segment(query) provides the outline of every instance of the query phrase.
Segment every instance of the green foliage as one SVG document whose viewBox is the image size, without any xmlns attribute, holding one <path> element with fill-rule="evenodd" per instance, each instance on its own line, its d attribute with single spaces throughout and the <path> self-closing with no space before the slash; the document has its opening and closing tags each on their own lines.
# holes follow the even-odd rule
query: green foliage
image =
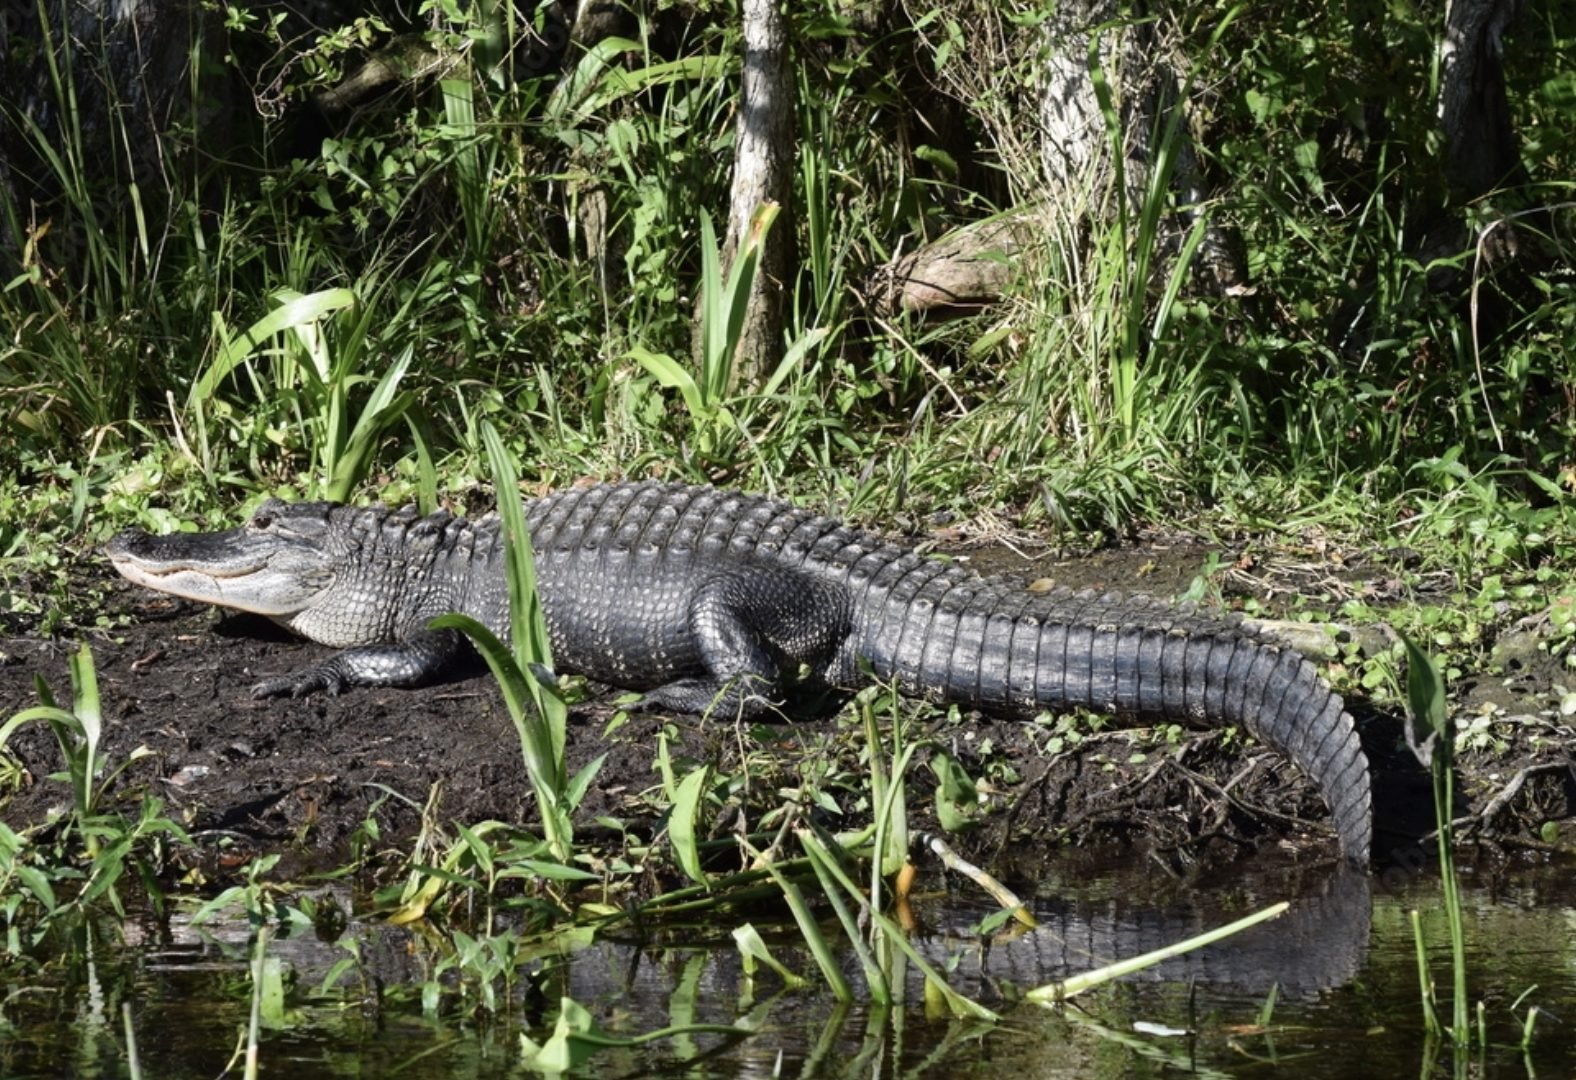
<svg viewBox="0 0 1576 1080">
<path fill-rule="evenodd" d="M 432 621 L 433 629 L 459 629 L 470 637 L 487 662 L 504 695 L 506 705 L 517 732 L 524 761 L 537 801 L 549 847 L 558 860 L 567 861 L 574 851 L 572 814 L 602 762 L 599 758 L 571 779 L 565 774 L 564 757 L 568 708 L 550 675 L 552 660 L 544 615 L 535 590 L 535 569 L 521 501 L 513 494 L 518 491 L 514 461 L 491 425 L 485 423 L 482 430 L 499 498 L 498 512 L 503 524 L 510 596 L 511 647 L 506 649 L 486 627 L 467 615 L 449 614 Z"/>
<path fill-rule="evenodd" d="M 102 732 L 102 725 L 97 680 L 90 648 L 84 644 L 70 661 L 73 707 L 70 712 L 57 706 L 51 692 L 41 676 L 35 676 L 35 687 L 42 704 L 16 714 L 0 726 L 0 752 L 19 728 L 34 721 L 45 721 L 51 729 L 66 765 L 72 796 L 74 819 L 80 831 L 83 848 L 89 856 L 97 856 L 101 845 L 100 834 L 93 824 L 97 817 L 101 794 L 117 775 L 143 755 L 136 752 L 101 779 L 102 762 L 98 760 L 98 747 Z"/>
<path fill-rule="evenodd" d="M 559 1014 L 550 1037 L 542 1045 L 523 1037 L 523 1063 L 530 1070 L 553 1076 L 584 1066 L 597 1053 L 606 1049 L 635 1047 L 652 1041 L 703 1033 L 718 1034 L 737 1039 L 754 1034 L 749 1027 L 709 1024 L 690 1024 L 673 1026 L 632 1037 L 617 1037 L 602 1031 L 589 1011 L 566 996 L 560 1000 Z"/>
<path fill-rule="evenodd" d="M 60 195 L 43 220 L 0 191 L 16 264 L 0 303 L 14 334 L 0 366 L 0 409 L 20 436 L 4 465 L 30 474 L 77 445 L 140 456 L 165 439 L 185 448 L 208 494 L 262 486 L 348 495 L 381 459 L 427 492 L 464 485 L 480 458 L 479 417 L 519 439 L 544 475 L 647 471 L 681 459 L 687 471 L 887 506 L 1005 500 L 1067 528 L 1113 530 L 1205 500 L 1243 501 L 1266 478 L 1291 488 L 1348 485 L 1357 499 L 1406 498 L 1411 463 L 1454 454 L 1472 475 L 1502 462 L 1563 505 L 1558 476 L 1576 426 L 1560 388 L 1570 386 L 1571 284 L 1534 271 L 1522 296 L 1500 291 L 1469 242 L 1419 255 L 1418 222 L 1437 205 L 1432 15 L 1366 3 L 1217 14 L 1164 29 L 1186 62 L 1195 113 L 1167 113 L 1139 202 L 1111 201 L 1114 215 L 1046 221 L 1042 257 L 1020 300 L 982 325 L 925 326 L 874 317 L 857 303 L 864 270 L 990 211 L 990 192 L 1032 194 L 1039 161 L 1018 120 L 1035 107 L 1037 42 L 1052 9 L 1030 0 L 1000 8 L 954 3 L 873 34 L 858 10 L 791 4 L 798 141 L 793 197 L 778 221 L 802 256 L 788 282 L 790 362 L 755 386 L 739 385 L 729 331 L 750 259 L 720 268 L 706 222 L 724 204 L 737 69 L 735 27 L 719 10 L 641 13 L 630 36 L 600 40 L 556 79 L 535 78 L 514 62 L 545 14 L 514 4 L 429 4 L 425 31 L 402 34 L 374 14 L 329 27 L 303 51 L 282 16 L 229 11 L 225 61 L 267 92 L 255 121 L 263 169 L 202 156 L 172 133 L 169 168 L 164 191 L 99 188 L 76 117 L 74 68 L 50 68 L 66 138 L 11 116 Z M 1544 70 L 1565 30 L 1552 25 L 1511 72 L 1513 103 L 1541 176 L 1569 173 L 1569 94 Z M 318 140 L 294 139 L 297 114 L 373 57 L 409 80 Z M 1466 222 L 1559 246 L 1568 190 L 1548 185 Z M 1211 296 L 1192 281 L 1206 223 L 1238 234 L 1252 286 L 1248 298 Z M 1171 188 L 1185 145 L 1204 156 L 1217 192 L 1206 205 L 1182 206 Z M 1110 146 L 1130 135 L 1097 51 L 1090 54 Z M 299 298 L 347 295 L 357 303 L 261 333 Z M 918 78 L 961 89 L 961 135 L 937 96 L 913 93 Z M 687 357 L 697 293 L 702 327 L 694 366 Z M 1473 284 L 1473 311 L 1438 281 Z M 133 213 L 106 218 L 101 206 L 129 198 Z"/>
<path fill-rule="evenodd" d="M 162 816 L 162 802 L 144 795 L 135 821 L 105 810 L 100 801 L 123 771 L 144 754 L 140 749 L 112 768 L 99 755 L 102 720 L 92 653 L 85 644 L 71 659 L 72 710 L 59 707 L 41 677 L 34 680 L 42 705 L 16 713 L 0 726 L 0 756 L 20 727 L 41 720 L 51 728 L 67 770 L 49 779 L 68 781 L 72 798 L 71 810 L 51 829 L 52 837 L 43 845 L 36 838 L 0 825 L 0 913 L 8 927 L 4 951 L 8 959 L 20 959 L 56 925 L 80 917 L 102 898 L 123 918 L 125 911 L 118 887 L 127 869 L 137 870 L 155 905 L 159 899 L 149 866 L 161 862 L 164 843 L 190 844 L 182 827 Z"/>
<path fill-rule="evenodd" d="M 752 924 L 746 923 L 732 929 L 732 936 L 740 953 L 744 974 L 753 979 L 758 964 L 764 965 L 777 974 L 788 988 L 795 989 L 807 985 L 806 981 L 795 973 L 775 957 L 756 928 Z"/>
<path fill-rule="evenodd" d="M 709 879 L 703 868 L 697 838 L 696 829 L 701 803 L 706 793 L 709 768 L 703 765 L 690 771 L 671 793 L 668 821 L 668 839 L 676 862 L 693 881 L 705 886 Z"/>
<path fill-rule="evenodd" d="M 740 431 L 740 423 L 726 404 L 738 390 L 740 359 L 738 352 L 750 294 L 762 246 L 779 209 L 775 204 L 759 208 L 723 283 L 721 269 L 721 256 L 710 216 L 702 210 L 701 221 L 702 278 L 700 307 L 701 343 L 699 372 L 692 374 L 674 358 L 636 345 L 628 353 L 665 388 L 679 390 L 690 416 L 695 449 L 707 460 L 718 457 L 722 438 Z M 787 372 L 779 371 L 765 390 L 768 395 Z"/>
<path fill-rule="evenodd" d="M 1407 696 L 1412 728 L 1409 740 L 1423 765 L 1430 770 L 1437 827 L 1436 831 L 1444 909 L 1452 949 L 1453 1021 L 1447 1026 L 1441 1023 L 1435 1010 L 1433 984 L 1427 973 L 1426 953 L 1417 919 L 1413 912 L 1414 933 L 1417 943 L 1425 1025 L 1433 1037 L 1448 1033 L 1457 1049 L 1464 1049 L 1471 1040 L 1466 982 L 1465 934 L 1459 885 L 1454 864 L 1454 729 L 1448 712 L 1444 682 L 1431 657 L 1407 637 L 1402 637 L 1407 656 Z"/>
<path fill-rule="evenodd" d="M 221 315 L 215 314 L 215 328 L 221 344 L 214 361 L 194 383 L 187 408 L 199 433 L 199 459 L 206 464 L 213 462 L 203 413 L 221 383 L 237 368 L 264 351 L 283 362 L 273 373 L 273 394 L 261 394 L 283 403 L 298 419 L 301 444 L 313 448 L 318 467 L 308 490 L 335 501 L 344 501 L 365 477 L 378 441 L 388 426 L 402 417 L 414 402 L 411 394 L 397 389 L 412 361 L 413 349 L 409 345 L 377 380 L 358 415 L 352 416 L 350 392 L 373 377 L 358 369 L 366 357 L 375 316 L 369 305 L 358 308 L 355 295 L 348 289 L 331 289 L 304 296 L 286 289 L 275 296 L 280 305 L 238 335 L 230 334 Z M 335 312 L 343 312 L 347 325 L 330 329 L 323 321 Z M 266 348 L 277 336 L 285 338 L 283 348 Z"/>
<path fill-rule="evenodd" d="M 823 895 L 836 913 L 849 943 L 860 957 L 874 998 L 880 1004 L 892 1002 L 892 980 L 887 977 L 890 969 L 902 970 L 892 962 L 899 954 L 924 975 L 928 992 L 935 993 L 953 1016 L 995 1021 L 998 1017 L 995 1013 L 951 989 L 944 977 L 919 954 L 899 925 L 880 911 L 845 871 L 836 852 L 810 828 L 800 828 L 796 835 L 814 870 Z M 861 919 L 873 927 L 874 948 L 866 948 L 859 927 Z M 852 915 L 855 908 L 862 913 L 859 921 Z"/>
<path fill-rule="evenodd" d="M 872 868 L 871 893 L 879 903 L 883 880 L 897 874 L 908 859 L 909 845 L 907 787 L 906 778 L 914 747 L 905 744 L 903 715 L 900 701 L 895 691 L 889 687 L 882 695 L 873 687 L 857 696 L 855 704 L 863 723 L 868 762 L 870 800 L 875 810 L 875 857 Z M 876 717 L 876 701 L 878 697 L 891 710 L 891 740 L 883 739 Z M 881 752 L 890 741 L 890 761 L 884 761 Z"/>
<path fill-rule="evenodd" d="M 740 68 L 735 14 L 726 5 L 656 6 L 541 79 L 514 62 L 545 14 L 533 5 L 428 3 L 410 34 L 373 15 L 328 27 L 303 50 L 282 13 L 225 11 L 225 75 L 258 89 L 246 161 L 171 131 L 160 191 L 91 169 L 72 67 L 49 68 L 60 129 L 4 106 L 13 135 L 46 172 L 38 207 L 0 184 L 6 271 L 0 285 L 0 416 L 13 436 L 0 450 L 0 554 L 12 559 L 0 610 L 63 619 L 62 545 L 100 541 L 117 523 L 184 524 L 265 488 L 352 498 L 368 491 L 467 494 L 491 468 L 510 534 L 512 633 L 507 645 L 468 625 L 505 692 L 542 813 L 543 840 L 492 823 L 433 830 L 384 904 L 402 921 L 447 918 L 480 901 L 483 925 L 462 931 L 429 991 L 436 1009 L 456 976 L 466 1000 L 494 1009 L 531 945 L 491 925 L 494 908 L 518 901 L 544 926 L 571 921 L 574 889 L 663 872 L 687 883 L 635 914 L 648 919 L 781 894 L 833 995 L 851 994 L 804 885 L 814 881 L 875 987 L 891 972 L 882 899 L 907 850 L 915 742 L 877 731 L 875 696 L 860 701 L 866 758 L 852 773 L 808 753 L 758 825 L 801 847 L 762 870 L 728 872 L 738 841 L 706 839 L 709 819 L 760 775 L 726 775 L 713 760 L 672 760 L 649 808 L 668 823 L 667 844 L 634 841 L 595 865 L 576 841 L 574 813 L 596 767 L 566 775 L 564 704 L 554 685 L 506 443 L 544 480 L 675 473 L 789 491 L 888 520 L 939 508 L 994 508 L 1085 537 L 1210 509 L 1231 528 L 1293 531 L 1316 526 L 1418 550 L 1425 567 L 1468 571 L 1475 588 L 1384 616 L 1434 645 L 1446 670 L 1479 662 L 1495 627 L 1549 609 L 1551 651 L 1576 641 L 1564 583 L 1571 560 L 1575 297 L 1561 266 L 1576 152 L 1569 81 L 1557 69 L 1569 32 L 1552 10 L 1533 34 L 1513 26 L 1512 102 L 1536 184 L 1464 209 L 1441 190 L 1434 102 L 1438 12 L 1369 2 L 1199 11 L 1157 29 L 1183 60 L 1192 108 L 1165 116 L 1136 202 L 1093 189 L 1037 225 L 1035 261 L 1010 303 L 952 324 L 886 315 L 868 294 L 871 268 L 1034 195 L 1043 166 L 1031 139 L 1050 2 L 949 3 L 875 24 L 861 5 L 790 4 L 797 148 L 790 199 L 756 218 L 793 242 L 784 363 L 751 386 L 736 343 L 755 247 L 724 268 L 712 223 L 726 207 Z M 100 889 L 175 834 L 151 801 L 130 824 L 105 814 L 86 678 L 71 712 L 41 706 L 64 751 L 75 811 L 53 840 L 0 831 L 0 884 L 14 943 L 45 914 Z M 299 126 L 314 100 L 375 57 L 406 70 L 396 89 L 321 131 Z M 1249 281 L 1239 296 L 1199 286 L 1205 227 L 1216 223 L 1239 238 Z M 1514 287 L 1481 262 L 1474 238 L 1508 229 L 1555 256 Z M 935 755 L 938 813 L 951 828 L 969 825 L 974 785 L 955 760 Z M 873 832 L 834 846 L 800 824 L 858 804 Z M 1353 650 L 1340 677 L 1383 696 L 1399 664 Z M 1107 144 L 1125 146 L 1123 102 L 1091 50 Z M 1174 188 L 1185 151 L 1198 154 L 1212 193 L 1192 206 Z M 1050 750 L 1076 745 L 1086 729 L 1063 717 L 1044 733 Z M 568 1007 L 559 1052 L 587 1031 Z M 1342 617 L 1379 619 L 1375 606 L 1354 599 Z M 51 582 L 31 593 L 11 582 L 23 574 Z M 140 137 L 117 113 L 116 140 Z"/>
</svg>

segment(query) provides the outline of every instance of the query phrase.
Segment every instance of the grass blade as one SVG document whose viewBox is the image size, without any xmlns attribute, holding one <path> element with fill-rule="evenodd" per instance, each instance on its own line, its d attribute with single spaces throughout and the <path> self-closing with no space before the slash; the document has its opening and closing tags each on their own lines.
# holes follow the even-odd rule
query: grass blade
<svg viewBox="0 0 1576 1080">
<path fill-rule="evenodd" d="M 516 662 L 525 674 L 527 687 L 551 739 L 553 770 L 550 775 L 555 793 L 563 787 L 562 763 L 566 739 L 567 709 L 560 697 L 541 684 L 533 675 L 533 664 L 551 670 L 553 664 L 545 617 L 536 593 L 535 565 L 513 458 L 490 422 L 482 423 L 481 434 L 491 464 L 498 501 L 498 511 L 506 539 L 509 576 L 512 644 Z"/>
<path fill-rule="evenodd" d="M 1095 987 L 1229 937 L 1259 923 L 1278 917 L 1289 909 L 1289 902 L 1283 901 L 1224 926 L 1175 944 L 1029 991 L 1026 998 L 1042 1005 L 1059 1003 Z"/>
<path fill-rule="evenodd" d="M 708 766 L 702 765 L 689 773 L 677 786 L 669 812 L 668 838 L 676 860 L 687 876 L 699 884 L 707 885 L 709 880 L 703 868 L 697 843 L 696 826 L 698 820 L 700 804 L 706 793 L 706 784 L 710 771 Z"/>
<path fill-rule="evenodd" d="M 300 331 L 325 315 L 352 305 L 356 300 L 355 294 L 347 288 L 336 288 L 303 295 L 283 292 L 278 295 L 285 301 L 248 327 L 239 337 L 231 339 L 223 330 L 222 317 L 216 312 L 214 318 L 224 343 L 215 359 L 194 382 L 188 401 L 189 408 L 209 401 L 216 388 L 239 364 L 250 358 L 261 345 L 285 330 Z M 325 369 L 308 372 L 325 382 L 329 372 Z"/>
</svg>

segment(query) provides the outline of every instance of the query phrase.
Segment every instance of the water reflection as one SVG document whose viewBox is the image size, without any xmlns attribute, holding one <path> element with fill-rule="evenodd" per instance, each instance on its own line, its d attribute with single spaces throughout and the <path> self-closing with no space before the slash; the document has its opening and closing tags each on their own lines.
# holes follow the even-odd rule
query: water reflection
<svg viewBox="0 0 1576 1080">
<path fill-rule="evenodd" d="M 308 930 L 270 942 L 268 955 L 279 966 L 281 999 L 264 1029 L 262 1059 L 273 1076 L 521 1076 L 520 1035 L 543 1038 L 563 995 L 586 1005 L 603 1030 L 625 1036 L 699 1022 L 748 1026 L 756 1033 L 736 1041 L 705 1033 L 603 1052 L 585 1075 L 850 1076 L 917 1074 L 994 1076 L 1009 1068 L 1031 1076 L 1155 1075 L 1175 1071 L 1227 1076 L 1259 1062 L 1295 1062 L 1298 1076 L 1419 1074 L 1426 1060 L 1418 1013 L 1416 959 L 1406 911 L 1423 908 L 1442 953 L 1434 882 L 1420 877 L 1398 892 L 1372 892 L 1366 876 L 1279 865 L 1202 884 L 1173 882 L 1142 866 L 1092 868 L 1057 864 L 1042 870 L 1033 904 L 1040 929 L 982 939 L 966 932 L 990 911 L 969 892 L 940 888 L 915 900 L 925 930 L 915 943 L 959 991 L 984 1000 L 1006 1016 L 1000 1025 L 955 1021 L 937 1014 L 910 970 L 901 1007 L 838 1004 L 821 988 L 785 991 L 776 975 L 746 976 L 725 925 L 666 927 L 645 942 L 605 937 L 563 953 L 546 944 L 514 973 L 496 1014 L 473 1008 L 444 964 L 451 945 L 437 935 L 356 922 L 338 941 L 322 941 Z M 0 1019 L 0 1076 L 125 1076 L 123 1009 L 128 1005 L 145 1076 L 214 1077 L 230 1066 L 248 1014 L 250 928 L 243 920 L 198 928 L 176 919 L 128 928 L 126 947 L 105 947 L 120 934 L 90 927 L 68 952 L 83 958 L 8 989 Z M 1566 1075 L 1576 1046 L 1568 1020 L 1576 1014 L 1576 893 L 1568 867 L 1467 883 L 1473 993 L 1487 999 L 1491 1039 L 1503 1047 L 1516 1041 L 1511 1003 L 1525 989 L 1557 1018 L 1540 1025 L 1529 1062 L 1544 1075 Z M 1283 898 L 1295 900 L 1288 914 L 1224 944 L 1171 961 L 1079 1000 L 1065 1015 L 1017 1003 L 1026 989 L 1196 934 Z M 815 971 L 790 928 L 759 927 L 779 957 L 809 976 Z M 1491 1048 L 1480 1067 L 1525 1076 L 1519 1051 Z M 1255 1027 L 1273 987 L 1278 995 L 1270 1031 Z M 437 1010 L 423 1010 L 423 986 L 439 986 Z M 843 958 L 857 985 L 858 964 Z"/>
</svg>

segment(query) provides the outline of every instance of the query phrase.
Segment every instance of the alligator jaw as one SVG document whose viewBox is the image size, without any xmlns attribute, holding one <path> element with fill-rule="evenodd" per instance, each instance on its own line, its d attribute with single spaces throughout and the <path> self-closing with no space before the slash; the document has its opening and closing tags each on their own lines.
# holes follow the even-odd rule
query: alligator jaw
<svg viewBox="0 0 1576 1080">
<path fill-rule="evenodd" d="M 285 620 L 309 608 L 333 577 L 324 575 L 326 558 L 303 545 L 284 542 L 242 528 L 209 534 L 175 534 L 159 537 L 137 530 L 124 531 L 111 539 L 105 551 L 118 572 L 132 582 L 174 596 Z"/>
</svg>

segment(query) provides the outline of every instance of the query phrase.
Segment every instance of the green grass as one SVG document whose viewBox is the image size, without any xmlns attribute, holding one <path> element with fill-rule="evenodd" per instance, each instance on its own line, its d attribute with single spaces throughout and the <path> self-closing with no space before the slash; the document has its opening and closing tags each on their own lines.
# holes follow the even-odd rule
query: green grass
<svg viewBox="0 0 1576 1080">
<path fill-rule="evenodd" d="M 68 785 L 71 805 L 57 820 L 35 824 L 19 832 L 0 824 L 0 914 L 5 924 L 5 947 L 0 952 L 0 969 L 13 965 L 25 967 L 35 961 L 35 949 L 59 926 L 79 926 L 92 911 L 105 906 L 124 920 L 127 908 L 121 896 L 128 873 L 145 905 L 156 912 L 162 908 L 165 882 L 159 876 L 168 849 L 192 844 L 183 827 L 165 815 L 161 800 L 144 790 L 131 816 L 122 811 L 123 800 L 106 798 L 123 772 L 145 753 L 140 749 L 118 763 L 105 760 L 99 748 L 103 726 L 96 673 L 91 652 L 85 644 L 71 660 L 72 707 L 61 708 L 41 676 L 34 679 L 40 703 L 0 722 L 0 755 L 7 754 L 9 741 L 25 726 L 42 722 L 50 728 L 66 769 L 47 779 Z"/>
<path fill-rule="evenodd" d="M 1292 35 L 1253 12 L 1183 30 L 1182 44 L 1222 103 L 1209 166 L 1227 181 L 1205 207 L 1179 208 L 1167 182 L 1184 145 L 1180 113 L 1155 135 L 1156 159 L 1140 203 L 1103 219 L 1048 215 L 1039 259 L 1017 297 L 981 318 L 946 326 L 871 317 L 859 297 L 869 267 L 993 209 L 959 183 L 971 151 L 1030 194 L 1034 151 L 1006 129 L 1033 73 L 1005 62 L 993 90 L 960 81 L 981 59 L 961 52 L 960 8 L 872 41 L 846 16 L 807 7 L 789 13 L 807 40 L 796 77 L 799 152 L 793 200 L 771 228 L 790 232 L 801 257 L 789 282 L 788 362 L 757 385 L 740 384 L 729 343 L 740 269 L 728 285 L 705 226 L 726 204 L 725 140 L 736 70 L 734 29 L 727 19 L 696 21 L 680 44 L 654 48 L 655 25 L 589 50 L 556 86 L 516 80 L 505 64 L 474 80 L 455 76 L 260 172 L 212 159 L 203 171 L 174 169 L 107 230 L 98 207 L 128 190 L 99 191 L 84 165 L 87 137 L 69 122 L 58 134 L 13 116 L 59 193 L 45 231 L 9 193 L 0 202 L 20 260 L 0 302 L 13 334 L 0 367 L 0 408 L 19 436 L 0 452 L 0 474 L 23 484 L 64 466 L 84 479 L 77 502 L 107 510 L 73 522 L 99 535 L 179 493 L 183 507 L 227 508 L 256 490 L 353 496 L 375 475 L 383 491 L 430 501 L 481 476 L 481 421 L 493 423 L 541 479 L 662 472 L 831 499 L 872 515 L 989 504 L 1060 529 L 1109 534 L 1226 505 L 1249 515 L 1261 490 L 1340 513 L 1364 502 L 1450 514 L 1453 495 L 1427 471 L 1435 460 L 1499 485 L 1507 518 L 1512 499 L 1569 521 L 1565 450 L 1576 427 L 1558 392 L 1576 379 L 1563 348 L 1576 307 L 1561 276 L 1537 277 L 1499 340 L 1484 345 L 1463 309 L 1425 286 L 1445 264 L 1471 271 L 1470 249 L 1418 262 L 1404 223 L 1433 191 L 1410 166 L 1429 118 L 1393 103 L 1392 135 L 1352 163 L 1309 156 L 1310 139 L 1350 102 L 1365 55 L 1328 79 L 1302 61 L 1310 48 L 1341 42 L 1341 13 Z M 906 123 L 901 48 L 930 49 L 937 78 L 972 96 L 982 126 L 957 144 L 886 137 Z M 1237 227 L 1260 304 L 1200 292 L 1192 261 L 1206 220 Z M 324 39 L 286 87 L 299 101 L 382 41 L 374 21 Z M 494 39 L 522 15 L 508 5 L 434 31 L 435 45 Z M 1431 39 L 1399 14 L 1386 29 L 1413 69 Z M 1100 109 L 1113 147 L 1130 133 L 1108 90 Z M 64 116 L 76 117 L 73 69 L 51 73 Z M 236 46 L 276 45 L 269 27 L 242 19 Z M 1573 151 L 1542 128 L 1539 151 L 1565 161 Z M 267 118 L 262 145 L 285 147 L 283 120 Z M 1027 33 L 1036 9 L 1027 4 L 1002 34 Z M 1166 240 L 1182 209 L 1197 211 L 1192 229 Z M 1547 185 L 1528 195 L 1554 207 L 1568 191 Z M 118 486 L 148 498 L 105 503 Z M 1558 108 L 1530 92 L 1527 109 Z"/>
</svg>

